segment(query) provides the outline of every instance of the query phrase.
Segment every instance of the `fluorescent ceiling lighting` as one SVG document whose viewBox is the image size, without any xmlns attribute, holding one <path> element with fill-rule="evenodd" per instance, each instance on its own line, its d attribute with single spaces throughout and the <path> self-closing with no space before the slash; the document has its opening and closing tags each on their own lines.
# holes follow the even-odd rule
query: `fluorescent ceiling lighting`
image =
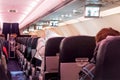
<svg viewBox="0 0 120 80">
<path fill-rule="evenodd" d="M 21 28 L 25 26 L 26 23 L 29 23 L 38 18 L 41 16 L 42 16 L 50 10 L 52 9 L 63 2 L 62 0 L 52 0 L 52 3 L 51 0 L 44 0 L 37 8 L 32 10 L 30 14 L 27 14 L 30 16 L 26 16 L 24 19 L 24 21 L 23 19 L 21 23 L 20 21 L 20 26 Z M 39 14 L 39 15 L 38 16 L 38 14 Z"/>
<path fill-rule="evenodd" d="M 99 14 L 101 14 L 101 16 L 106 16 L 114 14 L 120 13 L 120 6 L 118 7 L 107 10 L 103 11 Z"/>
<path fill-rule="evenodd" d="M 22 32 L 25 34 L 26 33 L 30 33 L 26 30 Z"/>
</svg>

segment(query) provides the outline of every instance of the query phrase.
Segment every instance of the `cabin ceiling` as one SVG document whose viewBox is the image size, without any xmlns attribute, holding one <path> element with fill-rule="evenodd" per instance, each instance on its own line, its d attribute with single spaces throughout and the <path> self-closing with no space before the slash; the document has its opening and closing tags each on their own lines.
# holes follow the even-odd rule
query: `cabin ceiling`
<svg viewBox="0 0 120 80">
<path fill-rule="evenodd" d="M 27 25 L 33 23 L 39 23 L 43 21 L 50 20 L 57 20 L 57 19 L 61 21 L 64 21 L 81 16 L 82 16 L 84 12 L 84 8 L 85 2 L 87 0 L 0 0 L 0 15 L 1 29 L 2 27 L 2 23 L 17 23 L 15 22 L 19 23 L 19 25 L 20 29 L 24 28 Z M 103 4 L 104 2 L 106 6 L 107 3 L 113 3 L 119 1 L 120 1 L 120 0 L 102 0 Z M 68 4 L 65 6 L 63 5 Z M 62 7 L 63 6 L 65 7 Z"/>
<path fill-rule="evenodd" d="M 100 4 L 102 4 L 102 6 L 100 10 L 101 11 L 102 11 L 115 7 L 120 6 L 120 0 L 75 0 L 66 5 L 53 12 L 42 18 L 38 21 L 36 22 L 35 23 L 39 25 L 40 23 L 40 25 L 46 21 L 55 20 L 59 20 L 60 22 L 64 22 L 69 20 L 78 18 L 79 17 L 84 16 L 84 12 L 86 1 L 91 1 L 95 2 L 99 1 Z"/>
<path fill-rule="evenodd" d="M 72 1 L 72 2 L 68 4 L 63 7 L 61 7 L 61 8 L 46 16 L 39 21 L 39 22 L 44 21 L 46 21 L 49 20 L 47 21 L 52 20 L 59 20 L 64 21 L 69 20 L 73 18 L 79 17 L 79 16 L 83 15 L 84 11 L 85 0 L 76 0 Z"/>
<path fill-rule="evenodd" d="M 20 29 L 27 25 L 28 24 L 32 22 L 38 18 L 41 17 L 47 13 L 54 8 L 62 6 L 62 4 L 68 3 L 69 2 L 73 0 L 0 0 L 0 19 L 1 27 L 2 29 L 2 24 L 5 23 L 19 23 Z"/>
</svg>

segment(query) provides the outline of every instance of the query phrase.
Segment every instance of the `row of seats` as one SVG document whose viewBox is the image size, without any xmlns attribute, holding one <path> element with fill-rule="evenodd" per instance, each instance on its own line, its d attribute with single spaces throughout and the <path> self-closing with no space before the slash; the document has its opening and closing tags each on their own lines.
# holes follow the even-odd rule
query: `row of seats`
<svg viewBox="0 0 120 80">
<path fill-rule="evenodd" d="M 38 75 L 38 76 L 42 76 L 42 80 L 78 80 L 79 78 L 79 73 L 81 69 L 84 65 L 88 63 L 93 56 L 94 51 L 95 47 L 95 38 L 90 36 L 73 36 L 69 37 L 57 37 L 51 38 L 46 41 L 45 49 L 44 62 L 44 69 L 43 73 L 35 71 L 36 69 L 30 61 L 32 57 L 29 59 L 23 54 L 25 54 L 25 50 L 30 47 L 31 47 L 31 51 L 28 51 L 25 55 L 29 55 L 29 52 L 30 52 L 31 55 L 36 53 L 35 52 L 34 50 L 32 54 L 32 49 L 36 50 L 35 49 L 36 47 L 33 48 L 31 44 L 30 46 L 30 42 L 32 45 L 32 40 L 34 44 L 37 45 L 37 40 L 37 38 L 31 39 L 30 37 L 23 37 L 17 40 L 20 45 L 20 47 L 17 51 L 18 56 L 21 66 L 25 72 L 26 75 L 32 77 Z M 98 53 L 96 57 L 96 62 L 95 75 L 94 80 L 118 80 L 120 79 L 119 70 L 120 65 L 119 62 L 120 52 L 119 48 L 120 42 L 120 38 L 119 36 L 117 37 L 109 37 L 102 41 L 98 49 Z M 23 47 L 24 46 L 26 47 L 24 50 Z M 23 43 L 21 42 L 22 40 L 23 42 Z M 32 80 L 32 78 L 29 79 Z"/>
<path fill-rule="evenodd" d="M 40 75 L 42 74 L 43 79 L 43 80 L 47 80 L 51 79 L 58 80 L 58 79 L 63 80 L 76 80 L 80 77 L 79 76 L 78 74 L 82 66 L 83 66 L 83 60 L 84 62 L 84 63 L 89 62 L 89 61 L 93 56 L 93 54 L 95 46 L 95 38 L 90 36 L 72 36 L 70 37 L 57 37 L 51 38 L 46 41 L 45 50 L 44 65 L 44 69 L 43 73 L 39 73 L 41 74 Z M 22 61 L 23 62 L 24 62 L 24 64 L 22 63 L 22 67 L 25 63 L 26 65 L 27 60 L 28 61 L 30 60 L 25 59 L 23 60 Z M 30 44 L 29 40 L 30 40 L 29 38 L 28 43 Z M 26 39 L 21 38 L 23 39 L 21 41 Z M 20 57 L 20 63 L 21 61 L 21 59 Z M 24 54 L 23 58 L 25 56 Z M 29 65 L 31 64 L 30 62 Z M 19 53 L 18 51 L 17 53 Z M 27 54 L 28 56 L 28 53 Z"/>
<path fill-rule="evenodd" d="M 7 42 L 4 37 L 0 37 L 0 80 L 12 80 L 12 78 L 10 72 L 7 67 L 8 54 L 7 50 L 8 52 L 8 48 L 7 44 L 6 46 Z M 4 47 L 4 48 L 3 49 L 3 47 Z"/>
<path fill-rule="evenodd" d="M 48 65 L 48 69 L 50 69 L 45 71 L 49 71 L 51 73 L 53 71 L 53 72 L 55 76 L 58 75 L 59 79 L 62 80 L 76 80 L 80 77 L 79 76 L 78 74 L 82 66 L 77 65 L 76 59 L 78 62 L 78 59 L 80 64 L 81 63 L 79 59 L 81 59 L 83 61 L 86 57 L 88 60 L 86 61 L 89 61 L 93 56 L 93 54 L 95 46 L 95 39 L 94 37 L 86 36 L 74 36 L 70 37 L 67 37 L 62 39 L 59 46 L 58 45 L 59 51 L 59 57 L 58 59 L 58 54 L 56 54 L 56 60 L 53 60 L 55 59 L 51 57 L 52 59 L 51 63 L 50 60 L 48 58 L 48 56 L 45 56 L 45 58 L 47 58 L 49 62 L 49 63 L 47 62 L 44 64 Z M 52 41 L 49 41 L 48 39 L 47 43 L 51 43 L 51 47 L 52 45 Z M 50 67 L 49 65 L 52 63 L 52 64 L 54 63 L 55 65 Z M 56 70 L 58 71 L 56 75 L 55 75 L 54 71 Z M 49 78 L 50 78 L 52 74 L 50 75 L 49 73 L 47 73 L 47 76 L 48 78 L 48 74 L 49 74 Z M 49 52 L 47 53 L 45 53 L 45 55 L 49 54 L 49 58 L 50 56 Z M 47 49 L 44 51 L 47 52 Z M 51 40 L 53 39 L 55 38 L 51 38 Z M 46 44 L 46 48 L 48 47 Z M 52 76 L 53 78 L 55 77 L 53 76 Z M 47 80 L 48 80 L 48 79 L 44 79 Z M 56 65 L 57 63 L 57 67 Z M 52 56 L 52 53 L 51 54 Z M 51 69 L 51 72 L 50 71 Z"/>
<path fill-rule="evenodd" d="M 17 50 L 16 48 L 17 57 L 19 61 L 21 67 L 25 73 L 28 78 L 32 76 L 35 76 L 36 69 L 35 64 L 32 64 L 32 59 L 34 56 L 36 52 L 37 40 L 38 42 L 39 37 L 34 37 L 36 38 L 32 37 L 18 37 L 16 41 L 17 41 Z"/>
</svg>

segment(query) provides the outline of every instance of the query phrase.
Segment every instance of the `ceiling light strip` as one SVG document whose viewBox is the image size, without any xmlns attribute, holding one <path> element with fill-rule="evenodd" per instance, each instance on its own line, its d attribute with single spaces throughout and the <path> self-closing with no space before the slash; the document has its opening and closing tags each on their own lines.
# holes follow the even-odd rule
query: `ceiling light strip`
<svg viewBox="0 0 120 80">
<path fill-rule="evenodd" d="M 26 23 L 30 22 L 29 23 L 31 22 L 37 18 L 43 15 L 47 12 L 53 8 L 62 3 L 63 1 L 60 1 L 60 0 L 52 0 L 52 3 L 51 0 L 45 0 L 43 3 L 41 3 L 41 5 L 40 5 L 36 9 L 34 9 L 31 14 L 29 14 L 30 15 L 25 18 L 22 22 L 20 23 L 21 25 L 20 26 L 21 26 L 21 28 L 24 27 Z M 38 14 L 40 14 L 38 15 Z M 34 16 L 34 17 L 33 16 Z M 33 19 L 34 18 L 34 19 Z"/>
<path fill-rule="evenodd" d="M 36 2 L 37 4 L 35 6 L 35 3 L 33 7 L 28 6 L 28 9 L 26 9 L 26 15 L 21 18 L 20 17 L 19 23 L 22 23 L 26 18 L 30 16 L 30 15 L 33 11 L 34 10 L 46 0 L 40 0 L 39 2 L 35 1 L 32 3 Z"/>
</svg>

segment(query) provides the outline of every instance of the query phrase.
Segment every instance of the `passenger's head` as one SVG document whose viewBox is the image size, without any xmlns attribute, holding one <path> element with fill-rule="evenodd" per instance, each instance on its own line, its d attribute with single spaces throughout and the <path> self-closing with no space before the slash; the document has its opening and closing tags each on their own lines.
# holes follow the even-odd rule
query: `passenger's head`
<svg viewBox="0 0 120 80">
<path fill-rule="evenodd" d="M 45 35 L 46 33 L 46 39 L 48 39 L 54 37 L 61 37 L 61 35 L 60 35 L 55 32 L 51 30 L 46 30 Z"/>
<path fill-rule="evenodd" d="M 96 39 L 96 43 L 100 42 L 101 41 L 107 37 L 108 36 L 116 36 L 120 35 L 120 32 L 111 28 L 104 28 L 100 30 L 97 34 L 95 38 Z"/>
<path fill-rule="evenodd" d="M 53 31 L 50 29 L 45 28 L 45 29 L 40 30 L 39 32 L 39 34 L 40 32 L 39 37 L 43 38 L 48 39 L 52 37 L 58 37 L 62 36 L 58 34 L 54 31 Z"/>
</svg>

